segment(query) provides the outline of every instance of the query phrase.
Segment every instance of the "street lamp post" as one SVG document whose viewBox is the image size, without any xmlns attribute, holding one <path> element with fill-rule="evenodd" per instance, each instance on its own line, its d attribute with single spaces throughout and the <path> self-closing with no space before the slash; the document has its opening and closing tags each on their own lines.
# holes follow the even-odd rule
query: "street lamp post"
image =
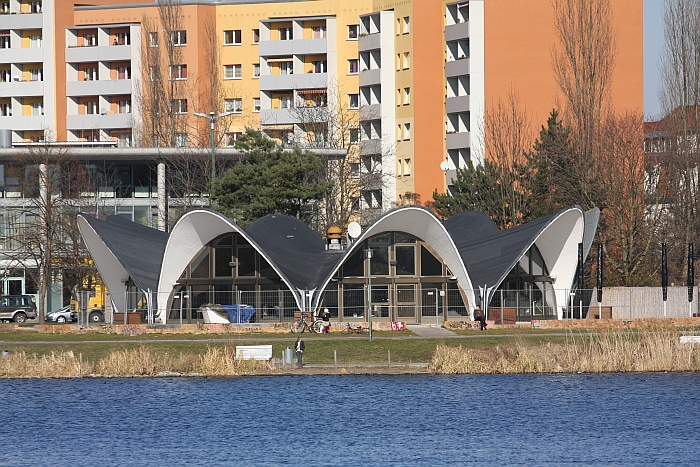
<svg viewBox="0 0 700 467">
<path fill-rule="evenodd" d="M 371 261 L 373 254 L 371 247 L 365 250 L 366 257 L 368 258 L 368 306 L 368 312 L 369 334 L 369 340 L 372 341 L 372 300 L 371 277 Z"/>
<path fill-rule="evenodd" d="M 210 119 L 211 137 L 211 161 L 212 165 L 211 170 L 211 181 L 213 182 L 215 178 L 216 174 L 215 163 L 215 124 L 217 119 L 228 116 L 236 112 L 231 111 L 223 113 L 216 115 L 212 110 L 208 115 L 201 113 L 195 112 L 193 115 L 201 117 Z"/>
</svg>

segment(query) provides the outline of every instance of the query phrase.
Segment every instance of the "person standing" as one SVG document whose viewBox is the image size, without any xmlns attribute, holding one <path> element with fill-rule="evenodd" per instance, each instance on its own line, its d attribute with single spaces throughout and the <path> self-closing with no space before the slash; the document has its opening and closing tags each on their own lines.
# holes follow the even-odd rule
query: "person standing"
<svg viewBox="0 0 700 467">
<path fill-rule="evenodd" d="M 300 370 L 302 367 L 302 361 L 305 345 L 300 336 L 295 344 L 295 346 L 297 357 L 297 366 Z"/>
<path fill-rule="evenodd" d="M 330 331 L 330 325 L 331 327 L 330 318 L 330 313 L 328 309 L 329 308 L 324 308 L 323 317 L 322 315 L 323 329 L 322 333 L 328 334 Z"/>
<path fill-rule="evenodd" d="M 486 330 L 487 327 L 486 322 L 485 316 L 479 305 L 476 305 L 475 309 L 474 310 L 474 319 L 480 322 L 480 330 Z"/>
</svg>

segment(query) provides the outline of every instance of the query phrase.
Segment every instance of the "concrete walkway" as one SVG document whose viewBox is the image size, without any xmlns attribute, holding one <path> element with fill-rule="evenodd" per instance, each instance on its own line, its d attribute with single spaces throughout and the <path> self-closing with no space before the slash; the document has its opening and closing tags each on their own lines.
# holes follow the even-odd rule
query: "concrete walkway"
<svg viewBox="0 0 700 467">
<path fill-rule="evenodd" d="M 415 333 L 418 337 L 429 338 L 453 338 L 460 337 L 455 333 L 442 327 L 438 327 L 435 325 L 430 325 L 422 324 L 420 325 L 406 325 L 407 329 Z"/>
</svg>

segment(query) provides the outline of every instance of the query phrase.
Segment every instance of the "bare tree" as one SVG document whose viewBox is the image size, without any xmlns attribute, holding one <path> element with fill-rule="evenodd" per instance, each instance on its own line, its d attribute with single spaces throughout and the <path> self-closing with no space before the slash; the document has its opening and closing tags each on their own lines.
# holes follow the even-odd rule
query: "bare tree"
<svg viewBox="0 0 700 467">
<path fill-rule="evenodd" d="M 602 243 L 607 267 L 612 274 L 607 274 L 610 283 L 618 285 L 631 286 L 643 285 L 652 282 L 654 269 L 651 257 L 657 243 L 659 226 L 663 224 L 666 212 L 658 207 L 658 202 L 663 196 L 657 185 L 645 183 L 645 165 L 643 144 L 639 137 L 643 124 L 643 117 L 640 113 L 630 112 L 623 114 L 608 114 L 602 125 L 601 140 L 601 149 L 596 160 L 596 171 L 599 183 L 601 216 L 599 228 L 599 237 Z"/>
<path fill-rule="evenodd" d="M 374 196 L 383 192 L 391 175 L 382 169 L 382 160 L 389 155 L 385 149 L 384 154 L 360 154 L 360 114 L 364 110 L 356 108 L 351 108 L 346 88 L 342 82 L 329 82 L 324 91 L 300 93 L 290 112 L 297 122 L 295 126 L 294 139 L 295 143 L 308 148 L 347 150 L 342 154 L 329 154 L 324 157 L 324 177 L 331 187 L 327 197 L 318 205 L 318 229 L 322 234 L 330 226 L 343 226 L 352 220 L 367 224 L 379 215 L 375 210 L 364 210 L 360 208 L 362 196 Z M 365 112 L 365 118 L 372 117 Z M 393 153 L 394 147 L 387 151 Z"/>
<path fill-rule="evenodd" d="M 96 272 L 82 241 L 77 226 L 77 212 L 98 212 L 99 196 L 99 187 L 108 185 L 108 181 L 97 178 L 94 172 L 65 149 L 47 143 L 31 146 L 7 168 L 8 175 L 18 180 L 17 189 L 22 194 L 23 202 L 7 212 L 7 242 L 4 254 L 15 266 L 23 268 L 38 286 L 40 322 L 43 322 L 45 314 L 50 311 L 50 293 L 52 281 L 61 273 L 65 286 L 72 290 L 75 286 L 82 285 L 87 278 L 95 276 Z"/>
<path fill-rule="evenodd" d="M 616 50 L 616 37 L 613 25 L 612 10 L 609 0 L 553 0 L 554 16 L 554 27 L 559 43 L 552 49 L 552 64 L 556 79 L 566 101 L 565 116 L 573 130 L 573 140 L 578 162 L 572 169 L 572 175 L 580 180 L 581 203 L 586 209 L 596 205 L 595 183 L 590 169 L 592 158 L 598 149 L 600 126 L 609 102 L 609 94 L 615 62 Z"/>
<path fill-rule="evenodd" d="M 684 268 L 686 244 L 700 242 L 700 189 L 698 175 L 700 164 L 700 148 L 698 144 L 700 133 L 700 48 L 700 2 L 693 0 L 669 0 L 665 3 L 664 22 L 665 48 L 662 55 L 660 97 L 665 117 L 658 123 L 668 145 L 668 152 L 662 162 L 668 171 L 667 180 L 671 193 L 668 208 L 671 215 L 663 239 L 669 243 L 669 273 L 672 279 L 680 280 Z"/>
</svg>

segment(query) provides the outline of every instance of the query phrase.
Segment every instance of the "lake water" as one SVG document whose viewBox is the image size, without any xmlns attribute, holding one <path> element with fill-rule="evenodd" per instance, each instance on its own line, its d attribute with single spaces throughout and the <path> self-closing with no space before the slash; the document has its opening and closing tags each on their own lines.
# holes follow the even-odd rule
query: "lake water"
<svg viewBox="0 0 700 467">
<path fill-rule="evenodd" d="M 264 465 L 473 465 L 698 465 L 700 461 L 700 374 L 615 374 L 607 375 L 351 376 L 138 379 L 0 380 L 2 399 L 0 418 L 4 446 L 0 451 L 0 466 L 40 466 L 156 465 L 175 466 Z"/>
</svg>

